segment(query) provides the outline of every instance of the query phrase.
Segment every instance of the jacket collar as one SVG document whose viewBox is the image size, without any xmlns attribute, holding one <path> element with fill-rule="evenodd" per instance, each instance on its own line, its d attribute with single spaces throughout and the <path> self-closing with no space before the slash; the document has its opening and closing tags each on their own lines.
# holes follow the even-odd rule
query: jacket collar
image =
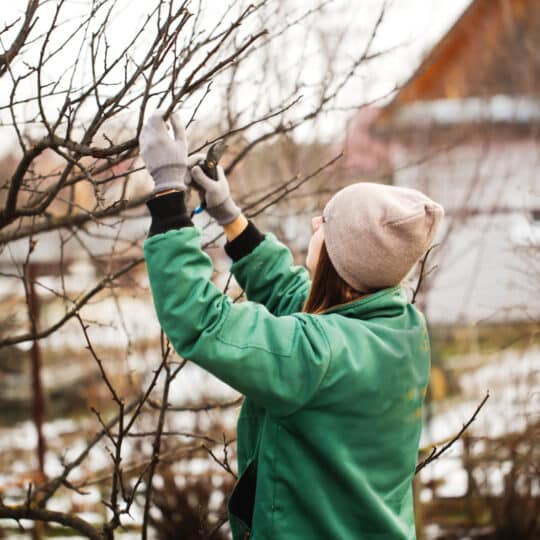
<svg viewBox="0 0 540 540">
<path fill-rule="evenodd" d="M 368 319 L 376 317 L 389 310 L 396 310 L 401 311 L 409 302 L 405 291 L 402 285 L 398 285 L 390 288 L 383 289 L 363 298 L 335 306 L 325 311 L 322 315 L 329 314 L 338 314 L 351 317 Z"/>
</svg>

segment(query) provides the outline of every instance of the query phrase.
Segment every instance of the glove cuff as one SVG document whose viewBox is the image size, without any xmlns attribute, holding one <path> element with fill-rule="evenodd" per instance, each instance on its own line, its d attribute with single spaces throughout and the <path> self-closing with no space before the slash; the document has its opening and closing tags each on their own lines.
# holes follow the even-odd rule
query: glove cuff
<svg viewBox="0 0 540 540">
<path fill-rule="evenodd" d="M 221 225 L 226 225 L 230 223 L 236 219 L 241 213 L 241 209 L 235 204 L 231 197 L 230 197 L 218 206 L 207 208 L 207 212 Z"/>
<path fill-rule="evenodd" d="M 177 164 L 166 164 L 153 169 L 150 173 L 155 183 L 155 187 L 152 193 L 155 194 L 168 189 L 176 189 L 182 191 L 186 191 L 186 186 L 184 180 L 186 174 L 187 168 L 185 165 Z"/>
</svg>

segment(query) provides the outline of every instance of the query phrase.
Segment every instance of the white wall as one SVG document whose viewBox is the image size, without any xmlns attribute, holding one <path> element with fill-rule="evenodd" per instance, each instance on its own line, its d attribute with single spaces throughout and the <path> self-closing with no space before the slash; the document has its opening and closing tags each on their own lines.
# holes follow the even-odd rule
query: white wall
<svg viewBox="0 0 540 540">
<path fill-rule="evenodd" d="M 424 157 L 430 150 L 400 146 L 395 149 L 393 158 L 396 169 L 395 185 L 414 187 L 425 192 L 445 207 L 447 215 L 435 241 L 443 243 L 434 253 L 432 261 L 440 266 L 428 281 L 429 292 L 426 299 L 426 314 L 432 323 L 498 322 L 502 320 L 537 320 L 540 316 L 540 221 L 533 222 L 531 209 L 540 209 L 540 143 L 531 140 L 462 146 L 439 153 L 424 161 Z M 480 210 L 480 214 L 469 216 L 463 215 L 463 211 L 468 209 Z"/>
</svg>

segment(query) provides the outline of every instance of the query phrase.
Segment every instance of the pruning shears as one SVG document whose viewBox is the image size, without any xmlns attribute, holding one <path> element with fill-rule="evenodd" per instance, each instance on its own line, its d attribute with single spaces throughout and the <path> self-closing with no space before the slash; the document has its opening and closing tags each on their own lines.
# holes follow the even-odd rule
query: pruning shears
<svg viewBox="0 0 540 540">
<path fill-rule="evenodd" d="M 209 148 L 205 159 L 198 162 L 196 166 L 200 166 L 205 175 L 216 181 L 218 180 L 217 171 L 217 166 L 221 158 L 227 149 L 228 147 L 224 140 L 221 139 L 211 145 Z M 192 216 L 201 213 L 206 207 L 206 203 L 204 190 L 198 188 L 201 204 L 192 211 Z"/>
</svg>

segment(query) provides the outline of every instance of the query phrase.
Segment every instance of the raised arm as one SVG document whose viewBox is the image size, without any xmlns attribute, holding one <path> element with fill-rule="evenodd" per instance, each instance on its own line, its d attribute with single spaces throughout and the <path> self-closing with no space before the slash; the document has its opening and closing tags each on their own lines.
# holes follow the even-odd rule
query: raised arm
<svg viewBox="0 0 540 540">
<path fill-rule="evenodd" d="M 200 232 L 191 224 L 183 206 L 183 192 L 150 199 L 148 206 L 153 214 L 162 212 L 164 206 L 177 207 L 176 218 L 165 225 L 162 220 L 153 221 L 149 237 L 144 244 L 144 253 L 156 311 L 161 325 L 176 351 L 182 356 L 190 359 L 276 415 L 281 416 L 290 414 L 308 402 L 319 387 L 329 365 L 331 352 L 327 338 L 314 316 L 303 314 L 279 317 L 272 314 L 262 305 L 252 302 L 233 304 L 230 299 L 211 283 L 212 265 L 210 258 L 200 249 Z"/>
<path fill-rule="evenodd" d="M 231 271 L 240 285 L 246 293 L 248 299 L 265 305 L 269 311 L 276 315 L 285 315 L 300 311 L 308 293 L 311 284 L 307 270 L 303 267 L 294 265 L 292 255 L 289 249 L 275 238 L 272 234 L 264 235 L 242 215 L 230 225 L 224 227 L 228 241 L 225 247 L 226 252 L 234 260 Z"/>
<path fill-rule="evenodd" d="M 234 262 L 231 270 L 239 283 L 245 291 L 248 299 L 265 305 L 269 311 L 277 315 L 291 314 L 300 311 L 309 291 L 310 283 L 308 272 L 305 268 L 294 265 L 290 251 L 271 234 L 264 235 L 243 215 L 238 207 L 231 199 L 228 181 L 221 167 L 217 167 L 217 181 L 205 175 L 199 167 L 194 167 L 189 177 L 199 190 L 204 193 L 207 204 L 206 211 L 223 226 L 228 239 L 225 249 Z"/>
</svg>

